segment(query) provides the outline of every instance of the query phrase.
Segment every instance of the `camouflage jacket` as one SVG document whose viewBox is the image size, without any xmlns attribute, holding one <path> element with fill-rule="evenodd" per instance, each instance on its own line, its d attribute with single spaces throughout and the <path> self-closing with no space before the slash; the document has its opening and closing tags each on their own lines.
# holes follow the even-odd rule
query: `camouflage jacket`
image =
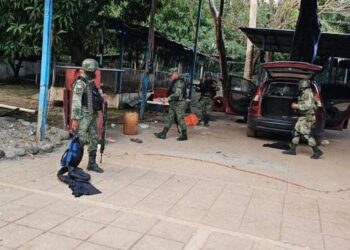
<svg viewBox="0 0 350 250">
<path fill-rule="evenodd" d="M 83 94 L 88 95 L 88 90 L 92 91 L 94 84 L 94 82 L 90 80 L 85 80 L 85 81 L 79 78 L 75 81 L 75 82 L 73 86 L 73 93 L 72 108 L 71 119 L 81 120 L 83 113 L 93 113 L 93 111 L 91 112 L 87 106 L 83 106 Z"/>
<path fill-rule="evenodd" d="M 179 79 L 176 79 L 171 85 L 168 90 L 168 100 L 169 102 L 176 101 L 182 101 L 186 99 L 186 86 L 183 80 Z"/>
<path fill-rule="evenodd" d="M 301 116 L 307 116 L 311 115 L 311 116 L 315 115 L 316 105 L 316 100 L 311 88 L 307 88 L 301 92 L 301 94 L 298 98 L 298 109 Z"/>
</svg>

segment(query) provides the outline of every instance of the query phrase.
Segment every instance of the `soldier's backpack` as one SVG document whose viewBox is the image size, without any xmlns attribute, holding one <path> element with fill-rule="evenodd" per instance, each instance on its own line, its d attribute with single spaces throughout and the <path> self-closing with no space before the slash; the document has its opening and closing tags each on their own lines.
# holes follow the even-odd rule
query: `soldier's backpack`
<svg viewBox="0 0 350 250">
<path fill-rule="evenodd" d="M 73 167 L 77 167 L 80 163 L 83 157 L 84 151 L 84 146 L 77 136 L 74 136 L 68 144 L 66 150 L 62 156 L 60 163 L 61 167 L 69 167 L 67 166 Z"/>
</svg>

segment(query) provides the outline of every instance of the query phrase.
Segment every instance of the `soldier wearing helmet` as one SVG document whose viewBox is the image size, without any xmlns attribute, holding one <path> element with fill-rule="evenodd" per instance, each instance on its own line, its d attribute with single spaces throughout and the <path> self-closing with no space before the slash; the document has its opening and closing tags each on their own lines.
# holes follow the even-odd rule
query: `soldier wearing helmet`
<svg viewBox="0 0 350 250">
<path fill-rule="evenodd" d="M 298 144 L 301 137 L 305 138 L 307 141 L 309 146 L 311 146 L 313 150 L 312 159 L 318 159 L 323 153 L 317 146 L 316 142 L 312 134 L 312 128 L 316 120 L 315 113 L 317 107 L 315 97 L 310 85 L 310 80 L 301 80 L 299 83 L 299 91 L 300 93 L 298 99 L 298 103 L 292 103 L 291 107 L 299 112 L 297 123 L 295 124 L 291 146 L 289 150 L 283 151 L 284 154 L 296 155 L 296 148 Z"/>
<path fill-rule="evenodd" d="M 200 101 L 199 99 L 201 109 L 202 117 L 201 122 L 202 120 L 205 126 L 209 126 L 210 111 L 212 106 L 212 101 L 216 94 L 216 91 L 219 90 L 217 83 L 213 78 L 212 80 L 212 74 L 209 72 L 205 74 L 205 79 L 197 86 L 196 87 L 196 91 L 201 93 Z"/>
<path fill-rule="evenodd" d="M 96 157 L 98 141 L 98 132 L 97 123 L 98 111 L 102 110 L 103 99 L 94 82 L 95 73 L 98 68 L 98 64 L 96 60 L 92 59 L 86 59 L 82 62 L 82 66 L 80 71 L 80 75 L 73 84 L 73 90 L 72 113 L 71 117 L 72 121 L 72 130 L 76 132 L 80 141 L 84 144 L 88 144 L 89 161 L 88 162 L 87 170 L 102 173 L 103 169 L 99 167 L 96 161 Z"/>
<path fill-rule="evenodd" d="M 188 140 L 187 131 L 187 127 L 184 118 L 186 107 L 186 85 L 184 81 L 180 77 L 178 72 L 178 68 L 171 68 L 168 76 L 169 76 L 171 83 L 168 89 L 168 94 L 167 100 L 169 103 L 169 107 L 168 112 L 165 113 L 164 120 L 164 127 L 162 131 L 154 134 L 157 138 L 162 139 L 166 139 L 166 135 L 173 123 L 177 121 L 180 127 L 181 131 L 181 135 L 176 139 L 179 141 L 183 141 Z"/>
</svg>

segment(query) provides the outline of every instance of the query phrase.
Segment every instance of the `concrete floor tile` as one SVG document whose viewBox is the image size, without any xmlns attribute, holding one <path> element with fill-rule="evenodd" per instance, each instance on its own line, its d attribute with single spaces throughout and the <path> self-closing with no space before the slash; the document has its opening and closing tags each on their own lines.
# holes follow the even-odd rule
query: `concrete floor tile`
<svg viewBox="0 0 350 250">
<path fill-rule="evenodd" d="M 31 241 L 24 244 L 24 245 L 19 248 L 19 250 L 55 250 L 61 249 L 68 250 L 73 249 L 81 243 L 81 241 L 67 237 L 48 232 L 48 233 L 43 234 Z"/>
<path fill-rule="evenodd" d="M 189 241 L 189 240 L 193 235 L 196 230 L 195 228 L 179 224 L 167 222 L 165 221 L 161 221 L 152 228 L 148 233 L 148 234 L 166 239 L 177 241 L 185 243 Z"/>
<path fill-rule="evenodd" d="M 70 201 L 72 200 L 58 200 L 60 201 L 56 202 L 49 206 L 45 208 L 46 209 L 44 210 L 52 213 L 70 216 L 72 216 L 76 215 L 81 212 L 88 209 L 90 206 L 83 203 L 78 200 Z"/>
<path fill-rule="evenodd" d="M 350 218 L 350 213 L 342 211 L 328 210 L 330 211 L 320 211 L 321 222 L 326 221 L 333 222 L 339 224 L 349 224 Z"/>
<path fill-rule="evenodd" d="M 50 231 L 52 232 L 68 236 L 74 238 L 85 240 L 102 228 L 105 225 L 97 223 L 84 220 L 76 218 L 72 218 L 67 221 L 63 223 Z"/>
<path fill-rule="evenodd" d="M 212 233 L 209 237 L 206 243 L 203 248 L 203 250 L 219 250 L 217 249 L 224 250 L 251 250 L 253 246 L 254 242 L 250 240 L 232 236 L 220 233 Z"/>
<path fill-rule="evenodd" d="M 333 236 L 338 237 L 344 238 L 350 240 L 350 221 L 347 222 L 349 223 L 344 224 L 340 224 L 328 221 L 322 221 L 322 225 L 323 233 L 329 235 Z"/>
<path fill-rule="evenodd" d="M 344 239 L 336 237 L 326 235 L 324 236 L 325 242 L 326 250 L 350 250 L 350 240 L 346 239 Z"/>
<path fill-rule="evenodd" d="M 92 243 L 94 243 L 113 248 L 122 249 L 127 249 L 131 247 L 138 240 L 142 237 L 142 234 L 135 232 L 122 229 L 115 227 L 109 226 L 94 234 L 88 241 Z"/>
<path fill-rule="evenodd" d="M 0 228 L 0 239 L 1 245 L 2 245 L 9 248 L 16 248 L 31 240 L 41 234 L 42 234 L 42 231 L 24 226 L 13 224 L 11 224 L 4 227 Z"/>
<path fill-rule="evenodd" d="M 295 216 L 289 215 L 285 215 L 282 222 L 284 227 L 292 228 L 298 230 L 300 230 L 306 232 L 321 233 L 321 229 L 320 222 L 319 220 L 313 220 Z"/>
<path fill-rule="evenodd" d="M 243 212 L 240 217 L 235 214 L 231 214 L 227 211 L 225 210 L 221 212 L 220 213 L 216 211 L 215 212 L 211 211 L 203 218 L 202 223 L 203 223 L 207 225 L 215 227 L 232 231 L 237 231 L 239 228 L 243 215 Z"/>
<path fill-rule="evenodd" d="M 77 250 L 111 250 L 114 248 L 111 248 L 95 244 L 89 243 L 90 242 L 85 242 L 76 248 L 74 249 Z"/>
<path fill-rule="evenodd" d="M 23 183 L 23 186 L 34 189 L 41 190 L 45 191 L 56 187 L 57 186 L 62 184 L 57 179 L 56 173 L 51 175 L 49 175 L 42 177 L 38 178 L 34 178 L 25 183 Z"/>
<path fill-rule="evenodd" d="M 5 203 L 13 201 L 24 197 L 29 195 L 30 193 L 26 191 L 16 189 L 12 188 L 5 188 L 1 190 L 0 195 L 0 201 Z"/>
<path fill-rule="evenodd" d="M 251 198 L 250 196 L 236 193 L 231 193 L 223 192 L 217 199 L 213 205 L 211 209 L 216 210 L 216 209 L 225 210 L 237 210 L 239 211 L 243 209 L 245 210 L 247 207 Z"/>
<path fill-rule="evenodd" d="M 285 204 L 285 214 L 286 214 L 313 220 L 319 220 L 318 209 L 318 203 L 316 198 L 306 197 L 303 196 L 290 193 L 286 193 Z"/>
<path fill-rule="evenodd" d="M 153 191 L 153 189 L 147 188 L 142 187 L 134 185 L 128 185 L 130 186 L 126 187 L 115 194 L 105 199 L 104 202 L 117 206 L 122 207 L 132 207 L 142 200 L 149 194 Z"/>
<path fill-rule="evenodd" d="M 154 236 L 147 235 L 141 239 L 132 249 L 133 250 L 151 250 L 149 249 L 156 250 L 182 250 L 184 245 L 183 243 L 178 242 L 165 239 L 156 237 Z"/>
<path fill-rule="evenodd" d="M 0 219 L 0 228 L 3 227 L 9 223 L 5 221 L 1 221 Z"/>
<path fill-rule="evenodd" d="M 164 200 L 157 198 L 151 198 L 147 197 L 139 203 L 137 205 L 135 208 L 142 211 L 147 212 L 160 214 L 164 214 L 171 208 L 172 208 L 176 201 Z"/>
<path fill-rule="evenodd" d="M 246 196 L 250 197 L 252 194 L 254 190 L 252 187 L 245 185 L 240 185 L 229 183 L 228 183 L 223 191 L 224 194 L 237 194 Z"/>
<path fill-rule="evenodd" d="M 253 213 L 260 212 L 273 214 L 273 213 L 278 215 L 278 216 L 282 215 L 283 205 L 283 203 L 279 201 L 269 200 L 258 198 L 253 197 L 250 202 L 248 207 L 247 212 L 248 213 L 252 212 Z"/>
<path fill-rule="evenodd" d="M 281 241 L 286 243 L 293 244 L 303 247 L 309 247 L 309 248 L 322 250 L 324 249 L 323 245 L 323 241 L 321 233 L 314 233 L 310 232 L 304 233 L 306 232 L 299 229 L 296 229 L 283 226 L 282 229 L 281 237 Z"/>
<path fill-rule="evenodd" d="M 134 180 L 133 185 L 136 185 L 148 188 L 152 188 L 153 189 L 159 186 L 167 180 L 173 174 L 168 173 L 164 173 L 152 170 L 153 171 L 148 172 L 146 175 L 142 176 L 135 181 Z"/>
<path fill-rule="evenodd" d="M 320 211 L 322 212 L 326 212 L 330 211 L 335 212 L 339 212 L 350 213 L 350 203 L 349 199 L 342 200 L 330 199 L 326 199 L 320 198 L 318 202 L 319 202 Z"/>
<path fill-rule="evenodd" d="M 90 207 L 85 211 L 75 216 L 78 218 L 79 218 L 103 224 L 108 224 L 114 220 L 123 213 L 113 209 L 111 209 L 100 207 Z"/>
<path fill-rule="evenodd" d="M 49 196 L 37 194 L 33 194 L 31 195 L 30 195 L 15 201 L 14 203 L 20 205 L 35 208 L 42 208 L 47 206 L 57 201 L 57 198 L 56 198 Z"/>
<path fill-rule="evenodd" d="M 252 250 L 289 250 L 293 249 L 289 247 L 285 247 L 267 242 L 263 240 L 264 241 L 258 242 L 253 246 Z"/>
<path fill-rule="evenodd" d="M 10 204 L 0 207 L 0 220 L 2 220 L 8 222 L 12 222 L 21 218 L 33 212 L 36 209 L 13 204 Z"/>
<path fill-rule="evenodd" d="M 68 216 L 50 213 L 45 210 L 39 210 L 15 222 L 18 224 L 42 230 L 48 230 L 52 228 L 61 223 L 69 218 Z"/>
<path fill-rule="evenodd" d="M 193 207 L 199 209 L 209 209 L 222 191 L 224 187 L 224 184 L 219 184 L 216 182 L 202 181 L 197 182 L 190 191 L 183 197 L 179 200 L 178 205 L 184 206 L 188 206 Z"/>
<path fill-rule="evenodd" d="M 197 222 L 200 222 L 203 218 L 207 212 L 207 210 L 199 209 L 191 207 L 186 206 L 176 205 L 166 214 L 169 216 L 174 217 L 180 219 Z"/>
<path fill-rule="evenodd" d="M 198 180 L 194 178 L 176 175 L 171 177 L 147 197 L 148 198 L 154 199 L 154 198 L 163 200 L 176 201 L 182 197 L 196 182 Z"/>
<path fill-rule="evenodd" d="M 274 240 L 278 240 L 280 235 L 281 216 L 280 215 L 263 213 L 256 214 L 252 213 L 253 214 L 246 214 L 243 220 L 243 222 L 239 230 L 241 232 L 257 236 Z"/>
<path fill-rule="evenodd" d="M 285 192 L 278 191 L 274 190 L 262 189 L 256 189 L 254 190 L 253 199 L 267 200 L 270 201 L 283 203 L 284 202 Z"/>
<path fill-rule="evenodd" d="M 141 233 L 145 233 L 157 222 L 156 218 L 147 217 L 135 214 L 128 213 L 124 213 L 124 214 L 117 218 L 111 225 L 112 226 L 118 227 L 124 229 Z"/>
</svg>

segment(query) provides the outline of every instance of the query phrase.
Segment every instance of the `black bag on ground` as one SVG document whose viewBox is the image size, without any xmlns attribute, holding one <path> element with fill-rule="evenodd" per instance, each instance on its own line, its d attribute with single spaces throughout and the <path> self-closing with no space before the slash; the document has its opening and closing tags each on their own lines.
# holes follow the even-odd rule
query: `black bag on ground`
<svg viewBox="0 0 350 250">
<path fill-rule="evenodd" d="M 79 197 L 83 195 L 92 195 L 102 193 L 90 183 L 91 176 L 87 173 L 86 173 L 80 168 L 78 168 L 83 156 L 84 148 L 83 144 L 80 142 L 77 136 L 74 136 L 68 144 L 67 148 L 62 157 L 60 162 L 61 166 L 57 174 L 58 179 L 69 186 L 72 191 L 72 193 L 75 197 Z"/>
</svg>

